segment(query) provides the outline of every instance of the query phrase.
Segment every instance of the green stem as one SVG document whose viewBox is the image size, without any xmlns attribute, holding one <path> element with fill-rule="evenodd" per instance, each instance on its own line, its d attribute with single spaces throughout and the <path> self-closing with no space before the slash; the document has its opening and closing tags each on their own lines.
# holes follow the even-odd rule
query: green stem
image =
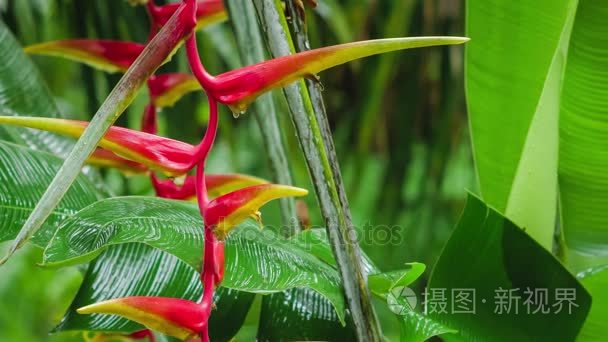
<svg viewBox="0 0 608 342">
<path fill-rule="evenodd" d="M 182 5 L 157 35 L 150 42 L 144 50 L 123 76 L 100 107 L 81 137 L 77 142 L 55 177 L 30 215 L 18 235 L 9 248 L 7 255 L 0 261 L 0 265 L 6 262 L 14 252 L 25 244 L 38 230 L 61 200 L 78 175 L 85 161 L 95 148 L 108 129 L 123 112 L 132 101 L 143 84 L 168 57 L 178 45 L 187 33 L 193 29 L 195 23 L 185 20 L 186 11 L 192 10 L 188 6 Z"/>
<path fill-rule="evenodd" d="M 260 96 L 253 104 L 254 112 L 262 133 L 275 183 L 291 185 L 293 182 L 281 133 L 275 104 L 271 93 Z M 229 0 L 226 3 L 237 42 L 243 65 L 251 65 L 265 60 L 264 41 L 258 26 L 255 9 L 251 1 Z M 301 230 L 296 214 L 294 198 L 284 198 L 280 200 L 283 224 L 286 229 L 282 229 L 281 233 L 290 236 Z"/>
<path fill-rule="evenodd" d="M 319 86 L 313 83 L 308 90 L 304 81 L 300 81 L 283 88 L 290 112 L 306 162 L 314 184 L 321 211 L 326 223 L 329 239 L 342 279 L 346 300 L 355 324 L 358 341 L 382 341 L 382 336 L 379 323 L 371 303 L 371 296 L 367 287 L 366 275 L 361 266 L 361 253 L 356 239 L 357 235 L 353 225 L 332 139 Z M 296 51 L 288 29 L 280 0 L 253 0 L 271 52 L 274 58 L 290 54 Z M 303 23 L 297 15 L 292 1 L 287 0 L 287 7 L 291 9 L 294 32 L 299 48 L 308 49 L 308 42 Z"/>
</svg>

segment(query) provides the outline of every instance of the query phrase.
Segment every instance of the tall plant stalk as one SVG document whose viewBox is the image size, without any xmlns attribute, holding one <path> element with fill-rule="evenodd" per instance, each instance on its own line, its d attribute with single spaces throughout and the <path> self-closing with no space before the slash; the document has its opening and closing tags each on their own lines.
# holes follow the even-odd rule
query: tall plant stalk
<svg viewBox="0 0 608 342">
<path fill-rule="evenodd" d="M 300 145 L 304 153 L 306 162 L 311 175 L 332 248 L 341 276 L 347 303 L 355 325 L 358 341 L 382 341 L 382 335 L 377 317 L 372 306 L 370 293 L 367 287 L 366 275 L 361 266 L 361 253 L 356 239 L 357 233 L 353 225 L 328 122 L 320 90 L 314 81 L 309 81 L 309 88 L 303 80 L 283 88 L 292 119 L 297 132 Z M 253 0 L 272 56 L 276 58 L 297 52 L 291 37 L 281 2 L 277 0 Z M 308 41 L 303 24 L 297 16 L 294 3 L 288 0 L 287 5 L 291 12 L 298 49 L 308 49 Z"/>
<path fill-rule="evenodd" d="M 268 93 L 260 97 L 253 103 L 254 115 L 259 125 L 266 148 L 270 165 L 275 183 L 291 185 L 293 182 L 276 112 L 276 108 L 272 94 Z M 259 29 L 254 6 L 250 1 L 228 0 L 226 4 L 231 20 L 232 25 L 243 64 L 248 65 L 260 62 L 265 59 L 264 41 Z M 294 198 L 284 198 L 280 200 L 282 217 L 284 228 L 280 232 L 288 237 L 301 230 L 296 214 Z"/>
</svg>

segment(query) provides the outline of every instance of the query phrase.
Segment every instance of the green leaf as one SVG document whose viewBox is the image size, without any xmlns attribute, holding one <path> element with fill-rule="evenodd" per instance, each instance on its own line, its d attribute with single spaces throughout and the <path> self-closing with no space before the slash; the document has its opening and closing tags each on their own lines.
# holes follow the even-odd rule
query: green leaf
<svg viewBox="0 0 608 342">
<path fill-rule="evenodd" d="M 603 257 L 603 263 L 608 262 L 608 164 L 608 78 L 608 26 L 605 22 L 608 12 L 608 2 L 601 0 L 580 0 L 572 33 L 563 85 L 560 118 L 560 129 L 559 178 L 562 222 L 564 235 L 567 246 L 583 254 L 589 254 Z"/>
<path fill-rule="evenodd" d="M 0 141 L 0 218 L 0 241 L 7 241 L 15 238 L 27 218 L 32 211 L 45 188 L 50 182 L 62 164 L 62 159 L 45 152 L 36 151 L 10 143 Z M 93 203 L 102 198 L 95 186 L 86 176 L 80 173 L 75 182 L 57 208 L 55 208 L 49 218 L 33 238 L 32 242 L 43 247 L 50 240 L 59 224 L 68 217 L 88 205 Z"/>
<path fill-rule="evenodd" d="M 262 341 L 352 341 L 356 339 L 352 320 L 347 320 L 347 325 L 343 326 L 329 301 L 318 293 L 306 288 L 297 288 L 263 297 L 257 340 Z"/>
<path fill-rule="evenodd" d="M 416 262 L 406 264 L 410 268 L 406 270 L 399 270 L 377 274 L 373 274 L 368 277 L 368 285 L 371 291 L 375 294 L 383 297 L 395 287 L 401 287 L 410 285 L 422 275 L 426 269 L 426 265 Z"/>
<path fill-rule="evenodd" d="M 441 324 L 435 320 L 415 310 L 417 302 L 411 302 L 410 299 L 416 296 L 412 289 L 407 287 L 421 276 L 426 269 L 425 264 L 415 262 L 406 264 L 411 267 L 406 270 L 400 270 L 376 274 L 368 276 L 368 284 L 371 291 L 376 295 L 386 300 L 389 309 L 398 316 L 401 331 L 400 336 L 400 341 L 415 342 L 420 342 L 425 341 L 429 338 L 447 333 L 456 333 L 456 331 Z"/>
<path fill-rule="evenodd" d="M 427 341 L 430 337 L 446 334 L 454 334 L 458 331 L 447 327 L 424 315 L 415 311 L 408 311 L 400 316 L 400 326 L 401 330 L 400 337 L 400 342 L 420 342 Z"/>
<path fill-rule="evenodd" d="M 608 317 L 608 265 L 605 265 L 587 270 L 578 274 L 577 276 L 588 291 L 592 294 L 593 300 L 589 314 L 581 331 L 577 338 L 578 342 L 589 341 L 600 341 L 608 335 L 608 326 L 606 323 L 606 317 Z"/>
<path fill-rule="evenodd" d="M 200 269 L 201 256 L 203 243 L 203 224 L 196 204 L 149 197 L 119 197 L 100 201 L 84 209 L 68 219 L 61 225 L 54 237 L 45 250 L 44 264 L 61 264 L 83 262 L 93 258 L 110 245 L 138 242 L 144 243 L 174 255 L 196 269 Z M 344 318 L 344 303 L 339 274 L 336 270 L 301 247 L 296 243 L 286 240 L 270 230 L 262 230 L 254 220 L 247 220 L 228 236 L 225 247 L 226 269 L 222 286 L 241 291 L 260 293 L 268 293 L 277 292 L 296 287 L 309 287 L 324 295 L 334 306 L 340 318 Z"/>
<path fill-rule="evenodd" d="M 49 91 L 39 73 L 29 57 L 25 55 L 15 38 L 5 24 L 0 19 L 0 109 L 1 115 L 30 115 L 39 116 L 62 117 Z M 39 150 L 46 151 L 65 156 L 73 145 L 70 140 L 50 133 L 12 127 L 0 126 L 0 139 L 13 142 Z"/>
<path fill-rule="evenodd" d="M 87 305 L 105 300 L 130 296 L 156 296 L 182 298 L 195 301 L 200 298 L 202 291 L 199 275 L 193 268 L 173 256 L 143 244 L 132 243 L 110 247 L 91 263 L 79 290 L 67 313 L 55 331 L 79 330 L 128 333 L 143 329 L 141 325 L 118 316 L 97 314 L 83 315 L 76 313 L 76 309 Z M 235 291 L 220 287 L 216 292 L 214 300 L 217 307 L 212 313 L 210 321 L 210 333 L 213 341 L 228 341 L 236 334 L 242 324 L 254 298 L 253 294 Z"/>
<path fill-rule="evenodd" d="M 466 50 L 466 87 L 469 116 L 476 163 L 483 199 L 521 226 L 546 249 L 551 250 L 557 206 L 558 121 L 562 77 L 577 0 L 555 2 L 551 0 L 531 1 L 472 0 L 467 2 L 467 33 L 472 39 Z"/>
<path fill-rule="evenodd" d="M 336 267 L 335 258 L 331 249 L 327 235 L 327 231 L 324 229 L 315 228 L 306 230 L 296 235 L 292 238 L 292 242 L 333 267 Z M 376 265 L 372 261 L 365 253 L 361 252 L 362 266 L 366 274 L 376 274 L 380 272 Z"/>
<path fill-rule="evenodd" d="M 459 330 L 459 335 L 445 335 L 446 339 L 467 341 L 474 340 L 508 341 L 527 340 L 573 341 L 584 323 L 591 304 L 590 295 L 575 278 L 549 253 L 513 223 L 475 197 L 470 195 L 460 220 L 433 270 L 427 291 L 427 303 L 445 302 L 447 313 L 439 313 L 438 305 L 426 305 L 429 317 L 444 325 Z M 539 297 L 532 297 L 532 301 L 526 306 L 525 301 L 530 298 L 527 289 L 535 293 L 547 291 L 547 303 L 548 313 L 534 312 L 541 304 Z M 567 302 L 562 302 L 562 308 L 559 312 L 559 296 L 564 290 L 572 292 L 574 297 L 570 314 Z M 469 291 L 470 304 L 457 299 L 464 290 Z M 509 312 L 502 302 L 512 302 Z M 463 309 L 470 311 L 475 302 L 474 313 L 462 313 Z M 445 300 L 441 300 L 441 290 L 445 295 Z M 454 308 L 460 309 L 460 313 L 454 312 Z"/>
</svg>

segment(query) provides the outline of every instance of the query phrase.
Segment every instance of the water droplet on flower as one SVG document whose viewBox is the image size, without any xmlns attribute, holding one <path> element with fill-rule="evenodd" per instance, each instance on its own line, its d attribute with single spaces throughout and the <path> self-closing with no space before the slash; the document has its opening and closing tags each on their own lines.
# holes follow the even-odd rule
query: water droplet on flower
<svg viewBox="0 0 608 342">
<path fill-rule="evenodd" d="M 230 110 L 231 110 L 232 114 L 235 119 L 242 115 L 246 114 L 247 106 L 242 104 L 235 104 L 237 105 L 233 105 L 229 106 Z"/>
</svg>

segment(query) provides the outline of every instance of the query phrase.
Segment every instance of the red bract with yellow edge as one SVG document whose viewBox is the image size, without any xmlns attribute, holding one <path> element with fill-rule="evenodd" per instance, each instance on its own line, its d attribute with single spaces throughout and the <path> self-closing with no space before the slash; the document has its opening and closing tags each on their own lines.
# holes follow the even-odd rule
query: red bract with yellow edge
<svg viewBox="0 0 608 342">
<path fill-rule="evenodd" d="M 198 72 L 194 69 L 195 74 L 208 94 L 221 103 L 228 105 L 234 113 L 240 114 L 244 112 L 252 101 L 265 92 L 288 84 L 302 77 L 311 77 L 316 79 L 316 73 L 344 63 L 368 56 L 394 51 L 413 48 L 441 45 L 458 44 L 466 42 L 469 38 L 455 37 L 413 37 L 409 38 L 394 38 L 363 41 L 321 48 L 277 58 L 234 70 L 215 76 L 211 76 L 203 69 Z M 195 49 L 193 37 L 186 42 L 189 55 Z"/>
<path fill-rule="evenodd" d="M 195 166 L 198 147 L 179 141 L 121 127 L 112 126 L 99 143 L 99 146 L 116 154 L 120 157 L 128 159 L 142 164 L 153 170 L 158 170 L 169 176 L 177 176 L 185 174 Z M 80 137 L 88 125 L 88 122 L 81 121 L 51 118 L 33 117 L 0 116 L 0 124 L 7 124 L 43 130 L 75 138 Z"/>
<path fill-rule="evenodd" d="M 197 28 L 203 27 L 223 21 L 227 19 L 227 15 L 222 0 L 197 0 L 197 8 L 196 12 L 197 24 Z M 153 1 L 148 1 L 147 5 L 149 14 L 152 18 L 154 24 L 159 28 L 165 24 L 173 14 L 180 4 L 178 3 L 172 3 L 161 6 L 156 6 Z"/>
<path fill-rule="evenodd" d="M 240 189 L 217 198 L 211 201 L 204 212 L 205 224 L 212 227 L 216 236 L 222 241 L 234 227 L 251 215 L 256 214 L 260 207 L 272 200 L 284 197 L 299 196 L 304 196 L 308 194 L 307 190 L 291 186 L 271 184 L 263 184 Z"/>
<path fill-rule="evenodd" d="M 56 56 L 80 62 L 107 72 L 125 72 L 135 60 L 143 50 L 145 46 L 141 44 L 133 42 L 109 40 L 73 39 L 48 42 L 29 46 L 23 49 L 26 53 L 31 54 Z"/>
<path fill-rule="evenodd" d="M 171 107 L 186 94 L 197 90 L 201 90 L 200 84 L 198 82 L 192 75 L 183 73 L 169 73 L 152 76 L 148 82 L 148 86 L 151 102 L 157 107 Z"/>
<path fill-rule="evenodd" d="M 206 308 L 200 304 L 187 300 L 176 298 L 135 296 L 105 301 L 93 304 L 77 309 L 77 312 L 83 314 L 91 314 L 95 313 L 119 315 L 126 318 L 139 323 L 150 329 L 185 340 L 197 337 L 201 334 L 206 324 L 204 319 Z"/>
<path fill-rule="evenodd" d="M 223 195 L 241 188 L 249 186 L 269 183 L 265 180 L 251 176 L 239 174 L 206 174 L 205 179 L 208 195 L 211 198 Z M 191 200 L 196 198 L 196 181 L 194 176 L 187 176 L 181 185 L 175 183 L 173 179 L 160 180 L 153 174 L 151 178 L 153 186 L 156 192 L 157 196 L 165 198 L 174 199 Z"/>
</svg>

